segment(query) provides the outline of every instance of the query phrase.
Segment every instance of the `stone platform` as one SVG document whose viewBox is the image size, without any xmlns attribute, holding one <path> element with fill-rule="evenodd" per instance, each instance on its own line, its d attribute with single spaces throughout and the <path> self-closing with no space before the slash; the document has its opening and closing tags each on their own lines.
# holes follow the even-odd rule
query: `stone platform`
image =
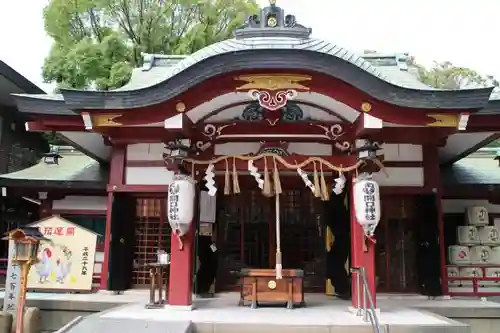
<svg viewBox="0 0 500 333">
<path fill-rule="evenodd" d="M 343 332 L 368 333 L 373 332 L 370 325 L 348 311 L 351 302 L 338 300 L 324 295 L 306 294 L 307 307 L 293 310 L 282 308 L 263 308 L 253 309 L 237 306 L 239 294 L 233 293 L 222 294 L 212 299 L 199 299 L 194 302 L 195 310 L 191 311 L 173 308 L 157 309 L 145 309 L 144 305 L 148 297 L 148 292 L 143 290 L 131 290 L 122 295 L 112 295 L 108 292 L 100 292 L 96 294 L 62 294 L 28 293 L 28 305 L 39 307 L 42 311 L 42 322 L 45 330 L 56 330 L 80 315 L 86 318 L 70 326 L 65 332 L 73 333 L 112 332 L 129 333 L 154 333 L 167 332 L 171 333 L 208 332 L 248 333 L 271 332 Z M 472 325 L 474 333 L 489 333 L 496 332 L 500 319 L 500 304 L 471 299 L 435 300 L 428 300 L 424 297 L 412 295 L 379 295 L 377 300 L 380 311 L 379 319 L 384 332 L 397 333 L 423 332 L 470 333 Z"/>
</svg>

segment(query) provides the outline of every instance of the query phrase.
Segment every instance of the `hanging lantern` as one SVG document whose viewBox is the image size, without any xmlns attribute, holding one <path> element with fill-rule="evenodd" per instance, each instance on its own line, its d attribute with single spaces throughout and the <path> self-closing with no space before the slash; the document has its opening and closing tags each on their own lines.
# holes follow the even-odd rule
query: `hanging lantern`
<svg viewBox="0 0 500 333">
<path fill-rule="evenodd" d="M 381 212 L 379 184 L 371 179 L 360 179 L 355 182 L 353 190 L 354 205 L 357 222 L 362 226 L 364 231 L 367 236 L 373 236 L 376 228 L 380 220 Z"/>
<path fill-rule="evenodd" d="M 169 186 L 167 205 L 167 213 L 169 222 L 173 232 L 177 234 L 179 237 L 185 235 L 188 231 L 194 217 L 195 186 L 195 182 L 191 177 L 184 175 L 175 175 L 173 181 Z"/>
</svg>

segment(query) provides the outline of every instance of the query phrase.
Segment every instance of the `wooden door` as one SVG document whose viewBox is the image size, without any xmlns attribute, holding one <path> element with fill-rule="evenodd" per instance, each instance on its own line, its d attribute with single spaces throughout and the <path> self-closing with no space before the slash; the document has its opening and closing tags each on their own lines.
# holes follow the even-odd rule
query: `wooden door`
<svg viewBox="0 0 500 333">
<path fill-rule="evenodd" d="M 415 292 L 418 288 L 416 269 L 416 240 L 415 217 L 414 213 L 415 201 L 413 197 L 384 197 L 382 203 L 382 218 L 376 232 L 377 239 L 376 264 L 378 283 L 377 290 L 380 292 Z"/>
<path fill-rule="evenodd" d="M 150 276 L 149 269 L 144 265 L 148 263 L 157 261 L 157 250 L 160 249 L 170 252 L 170 227 L 165 219 L 164 209 L 166 204 L 165 199 L 153 198 L 138 198 L 136 201 L 135 246 L 134 257 L 133 283 L 136 288 L 148 288 L 150 283 Z"/>
<path fill-rule="evenodd" d="M 326 263 L 325 232 L 324 223 L 322 223 L 323 213 L 323 202 L 313 196 L 310 191 L 298 190 L 284 191 L 280 201 L 281 241 L 281 248 L 283 264 L 283 268 L 298 269 L 303 269 L 306 274 L 304 286 L 306 292 L 325 292 Z"/>
<path fill-rule="evenodd" d="M 238 278 L 234 273 L 244 267 L 259 268 L 275 268 L 276 238 L 275 198 L 265 198 L 259 190 L 243 191 L 239 194 L 232 196 L 220 196 L 221 208 L 217 221 L 218 225 L 217 241 L 219 250 L 219 267 L 217 277 L 217 290 L 236 290 L 238 286 Z M 305 281 L 305 287 L 308 292 L 324 291 L 325 283 L 325 255 L 324 232 L 321 221 L 323 204 L 319 200 L 312 197 L 310 191 L 297 191 L 293 190 L 283 192 L 280 196 L 281 247 L 283 268 L 303 269 L 307 274 Z"/>
<path fill-rule="evenodd" d="M 222 195 L 218 197 L 220 208 L 217 218 L 217 246 L 219 250 L 219 261 L 216 282 L 216 290 L 220 291 L 235 290 L 239 289 L 239 280 L 236 274 L 242 268 L 270 268 L 269 261 L 269 217 L 271 216 L 269 198 L 264 197 L 259 190 L 242 191 L 239 195 Z"/>
</svg>

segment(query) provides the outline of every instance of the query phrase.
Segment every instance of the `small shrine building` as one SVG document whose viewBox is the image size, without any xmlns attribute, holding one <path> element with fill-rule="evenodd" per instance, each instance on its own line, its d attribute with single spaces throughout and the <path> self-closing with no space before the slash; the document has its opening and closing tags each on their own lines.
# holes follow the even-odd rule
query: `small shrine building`
<svg viewBox="0 0 500 333">
<path fill-rule="evenodd" d="M 352 286 L 343 282 L 350 277 L 344 265 L 366 268 L 369 292 L 420 292 L 448 294 L 443 199 L 446 195 L 440 171 L 498 137 L 500 130 L 500 101 L 490 88 L 440 90 L 429 87 L 419 81 L 404 55 L 367 54 L 359 56 L 337 45 L 311 37 L 311 29 L 301 25 L 281 8 L 271 5 L 248 19 L 245 25 L 235 31 L 234 38 L 216 43 L 188 56 L 145 54 L 143 66 L 134 70 L 129 83 L 115 90 L 99 91 L 62 89 L 60 94 L 14 94 L 18 109 L 28 118 L 26 130 L 36 132 L 58 131 L 79 149 L 103 165 L 109 165 L 109 176 L 105 193 L 107 203 L 102 288 L 107 288 L 107 278 L 119 260 L 112 260 L 123 253 L 128 268 L 115 268 L 132 281 L 138 273 L 132 262 L 137 259 L 154 260 L 155 247 L 168 246 L 171 254 L 169 300 L 170 305 L 192 305 L 195 236 L 203 223 L 195 213 L 191 228 L 180 238 L 173 232 L 168 241 L 167 202 L 168 188 L 177 173 L 190 174 L 198 183 L 198 189 L 214 194 L 217 200 L 214 237 L 219 251 L 219 262 L 215 288 L 220 291 L 235 290 L 237 283 L 233 272 L 245 267 L 274 268 L 279 254 L 284 268 L 301 268 L 305 273 L 305 292 L 331 292 L 332 285 L 343 293 Z M 367 237 L 356 218 L 352 188 L 357 175 L 368 172 L 380 187 L 381 219 L 374 237 Z M 137 202 L 147 198 L 153 200 L 152 213 L 137 217 Z M 489 199 L 494 191 L 475 189 L 474 198 Z M 464 186 L 449 198 L 458 200 L 468 198 Z M 377 149 L 377 156 L 366 161 L 361 152 L 368 146 L 368 154 Z M 159 221 L 152 230 L 148 229 L 145 216 Z M 356 284 L 352 282 L 353 303 L 358 302 Z M 171 153 L 181 150 L 186 154 L 179 159 Z M 279 205 L 270 197 L 281 197 Z M 98 186 L 88 191 L 105 191 Z M 341 178 L 346 188 L 338 187 Z"/>
</svg>

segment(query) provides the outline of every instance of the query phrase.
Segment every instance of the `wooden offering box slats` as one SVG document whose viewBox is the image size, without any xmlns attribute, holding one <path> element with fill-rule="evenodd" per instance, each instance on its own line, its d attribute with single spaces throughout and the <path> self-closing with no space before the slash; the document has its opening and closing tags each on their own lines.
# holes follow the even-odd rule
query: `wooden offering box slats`
<svg viewBox="0 0 500 333">
<path fill-rule="evenodd" d="M 286 304 L 287 308 L 292 308 L 295 306 L 305 306 L 303 289 L 304 275 L 303 270 L 295 269 L 283 269 L 282 274 L 282 279 L 276 280 L 276 273 L 274 269 L 241 269 L 240 274 L 241 280 L 240 305 L 244 305 L 250 303 L 252 308 L 256 308 L 260 304 Z"/>
</svg>

